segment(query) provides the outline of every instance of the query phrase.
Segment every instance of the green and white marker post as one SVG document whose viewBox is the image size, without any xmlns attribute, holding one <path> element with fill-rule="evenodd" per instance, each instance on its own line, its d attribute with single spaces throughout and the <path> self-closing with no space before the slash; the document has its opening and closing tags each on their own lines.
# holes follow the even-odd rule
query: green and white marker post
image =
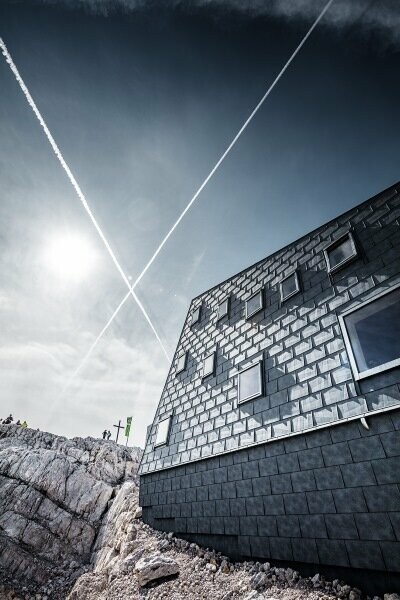
<svg viewBox="0 0 400 600">
<path fill-rule="evenodd" d="M 126 445 L 127 447 L 128 443 L 130 432 L 132 420 L 132 417 L 127 417 L 125 431 L 126 441 Z"/>
</svg>

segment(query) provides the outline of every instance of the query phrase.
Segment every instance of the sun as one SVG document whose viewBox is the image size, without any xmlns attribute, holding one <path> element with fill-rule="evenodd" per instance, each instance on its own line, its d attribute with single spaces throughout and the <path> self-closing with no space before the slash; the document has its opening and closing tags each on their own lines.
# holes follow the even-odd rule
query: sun
<svg viewBox="0 0 400 600">
<path fill-rule="evenodd" d="M 86 278 L 94 269 L 97 258 L 96 252 L 87 239 L 81 235 L 72 233 L 62 233 L 47 240 L 44 251 L 44 261 L 47 268 L 56 276 L 64 280 L 78 282 Z"/>
</svg>

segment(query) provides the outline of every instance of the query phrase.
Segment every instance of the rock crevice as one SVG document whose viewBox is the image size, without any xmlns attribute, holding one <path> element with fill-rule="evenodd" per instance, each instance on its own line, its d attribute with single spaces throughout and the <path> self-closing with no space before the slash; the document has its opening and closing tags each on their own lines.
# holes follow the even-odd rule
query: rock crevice
<svg viewBox="0 0 400 600">
<path fill-rule="evenodd" d="M 140 453 L 140 449 L 128 449 L 111 442 L 89 438 L 75 438 L 71 440 L 44 432 L 25 429 L 12 425 L 0 425 L 0 574 L 2 578 L 12 578 L 40 585 L 55 576 L 72 576 L 90 562 L 93 550 L 104 520 L 117 490 L 122 482 L 130 480 L 136 489 L 136 474 Z"/>
</svg>

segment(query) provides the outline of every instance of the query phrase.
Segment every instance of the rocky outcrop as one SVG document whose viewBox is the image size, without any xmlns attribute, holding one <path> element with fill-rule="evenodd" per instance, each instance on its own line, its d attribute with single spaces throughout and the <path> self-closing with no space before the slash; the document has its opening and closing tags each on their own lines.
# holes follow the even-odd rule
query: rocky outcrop
<svg viewBox="0 0 400 600">
<path fill-rule="evenodd" d="M 137 489 L 136 473 L 140 454 L 140 449 L 127 449 L 114 443 L 90 438 L 83 439 L 79 438 L 69 439 L 42 432 L 10 425 L 0 425 L 0 570 L 9 577 L 42 584 L 55 576 L 76 573 L 91 560 L 93 548 L 97 548 L 99 532 L 103 531 L 102 526 L 104 518 L 114 497 L 122 484 L 129 479 L 132 488 Z"/>
</svg>

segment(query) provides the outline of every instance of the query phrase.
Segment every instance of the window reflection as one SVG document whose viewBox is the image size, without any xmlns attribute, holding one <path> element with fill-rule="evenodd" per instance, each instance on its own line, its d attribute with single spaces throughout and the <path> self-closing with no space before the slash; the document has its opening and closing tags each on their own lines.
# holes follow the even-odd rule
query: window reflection
<svg viewBox="0 0 400 600">
<path fill-rule="evenodd" d="M 166 444 L 168 440 L 169 431 L 170 427 L 171 417 L 167 417 L 169 418 L 163 420 L 158 423 L 157 430 L 156 439 L 154 445 L 155 446 Z"/>
<path fill-rule="evenodd" d="M 298 276 L 297 272 L 295 272 L 281 282 L 281 299 L 282 301 L 290 297 L 295 294 L 299 291 L 299 287 Z"/>
<path fill-rule="evenodd" d="M 353 355 L 356 368 L 359 374 L 372 374 L 396 365 L 392 363 L 400 363 L 400 288 L 399 288 L 363 306 L 344 317 L 344 321 L 348 336 L 350 347 L 349 349 Z"/>
<path fill-rule="evenodd" d="M 254 295 L 246 301 L 246 318 L 248 318 L 253 315 L 260 311 L 263 307 L 263 297 L 261 289 L 257 294 Z"/>
<path fill-rule="evenodd" d="M 352 234 L 349 232 L 342 238 L 324 250 L 329 273 L 338 270 L 343 265 L 357 256 L 357 251 Z"/>
<path fill-rule="evenodd" d="M 260 362 L 255 365 L 240 372 L 238 376 L 239 378 L 239 403 L 249 399 L 262 395 L 262 363 Z"/>
</svg>

